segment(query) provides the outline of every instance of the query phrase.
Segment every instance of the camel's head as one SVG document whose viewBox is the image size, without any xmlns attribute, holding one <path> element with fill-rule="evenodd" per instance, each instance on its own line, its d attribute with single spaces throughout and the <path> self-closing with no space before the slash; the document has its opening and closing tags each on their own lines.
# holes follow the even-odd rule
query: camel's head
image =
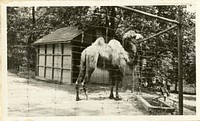
<svg viewBox="0 0 200 121">
<path fill-rule="evenodd" d="M 137 59 L 137 47 L 136 45 L 139 40 L 143 39 L 143 36 L 140 34 L 139 34 L 132 30 L 130 30 L 126 32 L 123 36 L 122 40 L 124 48 L 129 54 L 130 63 L 127 64 L 133 65 L 134 63 Z"/>
</svg>

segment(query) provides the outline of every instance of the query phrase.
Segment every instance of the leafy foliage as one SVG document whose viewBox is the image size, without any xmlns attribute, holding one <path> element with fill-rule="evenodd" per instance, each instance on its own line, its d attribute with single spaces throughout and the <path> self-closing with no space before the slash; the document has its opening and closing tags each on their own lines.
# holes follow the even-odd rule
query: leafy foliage
<svg viewBox="0 0 200 121">
<path fill-rule="evenodd" d="M 147 64 L 148 68 L 153 68 L 155 74 L 172 83 L 176 83 L 178 79 L 178 70 L 177 72 L 178 64 L 178 55 L 177 30 L 172 30 L 155 38 L 149 40 L 145 42 L 141 43 L 141 51 L 140 55 L 146 59 L 147 59 Z M 195 23 L 194 21 L 195 17 L 195 13 L 189 13 L 184 8 L 183 15 L 183 32 L 182 30 L 183 38 L 183 72 L 184 76 L 183 79 L 188 83 L 195 83 L 196 81 L 195 48 Z M 123 21 L 122 25 L 118 25 L 119 29 L 118 28 L 118 33 L 122 33 L 127 29 L 132 29 L 137 31 L 146 37 L 148 37 L 162 30 L 166 29 L 172 25 L 172 24 L 164 22 L 160 20 L 153 19 L 146 16 L 143 16 L 126 11 L 122 11 L 123 13 Z M 177 14 L 178 6 L 136 6 L 133 8 L 140 10 L 157 15 L 171 19 L 177 20 L 178 18 Z M 151 73 L 153 72 L 148 72 Z"/>
</svg>

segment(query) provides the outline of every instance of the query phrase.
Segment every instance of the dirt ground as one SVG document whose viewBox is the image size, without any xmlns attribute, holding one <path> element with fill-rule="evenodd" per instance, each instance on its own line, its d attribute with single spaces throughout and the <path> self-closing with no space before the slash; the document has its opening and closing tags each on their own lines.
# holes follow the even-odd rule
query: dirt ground
<svg viewBox="0 0 200 121">
<path fill-rule="evenodd" d="M 75 99 L 75 90 L 74 85 L 61 85 L 49 83 L 38 81 L 32 79 L 28 80 L 17 76 L 14 74 L 9 73 L 8 80 L 8 115 L 11 116 L 106 116 L 129 115 L 144 115 L 148 113 L 138 107 L 136 102 L 133 98 L 133 93 L 127 92 L 122 92 L 120 96 L 124 99 L 120 101 L 117 101 L 108 99 L 109 93 L 109 87 L 105 86 L 98 86 L 89 88 L 89 100 L 85 100 L 85 96 L 82 92 L 80 96 L 82 100 L 77 102 Z"/>
<path fill-rule="evenodd" d="M 19 77 L 16 75 L 8 72 L 8 116 L 26 116 L 30 117 L 39 116 L 82 116 L 122 116 L 149 115 L 145 110 L 138 106 L 137 102 L 135 98 L 134 94 L 129 91 L 120 91 L 120 95 L 123 99 L 120 101 L 111 100 L 108 98 L 109 94 L 109 86 L 91 85 L 88 87 L 89 100 L 86 100 L 82 90 L 80 95 L 81 101 L 75 101 L 75 90 L 74 85 L 70 85 L 64 84 L 62 85 L 49 83 L 38 81 L 31 79 L 27 79 Z M 184 109 L 184 114 L 190 115 L 194 115 L 195 112 L 185 109 Z"/>
</svg>

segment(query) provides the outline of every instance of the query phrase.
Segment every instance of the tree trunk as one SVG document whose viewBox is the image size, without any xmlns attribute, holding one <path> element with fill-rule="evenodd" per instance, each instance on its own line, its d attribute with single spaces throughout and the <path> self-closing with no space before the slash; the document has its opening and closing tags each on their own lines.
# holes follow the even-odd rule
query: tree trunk
<svg viewBox="0 0 200 121">
<path fill-rule="evenodd" d="M 30 47 L 31 49 L 31 44 L 36 40 L 35 33 L 36 24 L 35 13 L 35 7 L 32 7 L 32 25 L 33 23 L 32 30 L 33 30 L 32 35 L 31 42 L 30 44 L 29 42 Z M 37 58 L 38 60 L 37 56 L 34 56 L 37 54 L 31 54 L 30 60 L 31 59 L 32 60 L 36 59 L 36 61 L 33 61 L 33 65 L 35 66 L 35 70 L 36 74 L 34 75 L 38 75 L 38 72 L 37 74 L 38 70 L 37 63 L 34 62 L 37 62 Z M 32 48 L 31 50 L 33 50 Z"/>
<path fill-rule="evenodd" d="M 27 70 L 29 74 L 30 71 L 31 63 L 29 62 L 35 58 L 34 55 L 35 54 L 31 52 L 33 52 L 33 48 L 31 48 L 31 44 L 35 41 L 34 30 L 35 32 L 35 7 L 30 8 L 32 9 L 32 24 L 31 28 L 32 30 L 31 34 L 30 34 L 28 39 L 27 42 L 28 47 L 27 48 Z"/>
<path fill-rule="evenodd" d="M 106 7 L 106 28 L 107 26 L 106 31 L 106 42 L 107 44 L 109 40 L 108 40 L 109 26 L 109 17 L 108 19 L 109 13 L 109 7 Z"/>
<path fill-rule="evenodd" d="M 111 37 L 114 38 L 115 38 L 115 30 L 114 32 L 115 25 L 114 27 L 115 23 L 115 15 L 116 17 L 115 7 L 113 5 L 111 8 Z"/>
</svg>

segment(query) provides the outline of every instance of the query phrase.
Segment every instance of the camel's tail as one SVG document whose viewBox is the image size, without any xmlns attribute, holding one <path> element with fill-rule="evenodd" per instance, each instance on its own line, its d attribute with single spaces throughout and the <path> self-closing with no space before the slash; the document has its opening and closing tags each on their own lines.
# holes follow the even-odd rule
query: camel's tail
<svg viewBox="0 0 200 121">
<path fill-rule="evenodd" d="M 82 82 L 85 76 L 86 66 L 86 53 L 83 51 L 81 55 L 80 64 L 79 69 L 79 73 L 76 83 L 78 83 Z"/>
<path fill-rule="evenodd" d="M 86 61 L 87 57 L 87 53 L 86 50 L 84 50 L 81 55 L 81 64 L 82 68 L 86 68 L 86 64 L 87 60 Z"/>
</svg>

